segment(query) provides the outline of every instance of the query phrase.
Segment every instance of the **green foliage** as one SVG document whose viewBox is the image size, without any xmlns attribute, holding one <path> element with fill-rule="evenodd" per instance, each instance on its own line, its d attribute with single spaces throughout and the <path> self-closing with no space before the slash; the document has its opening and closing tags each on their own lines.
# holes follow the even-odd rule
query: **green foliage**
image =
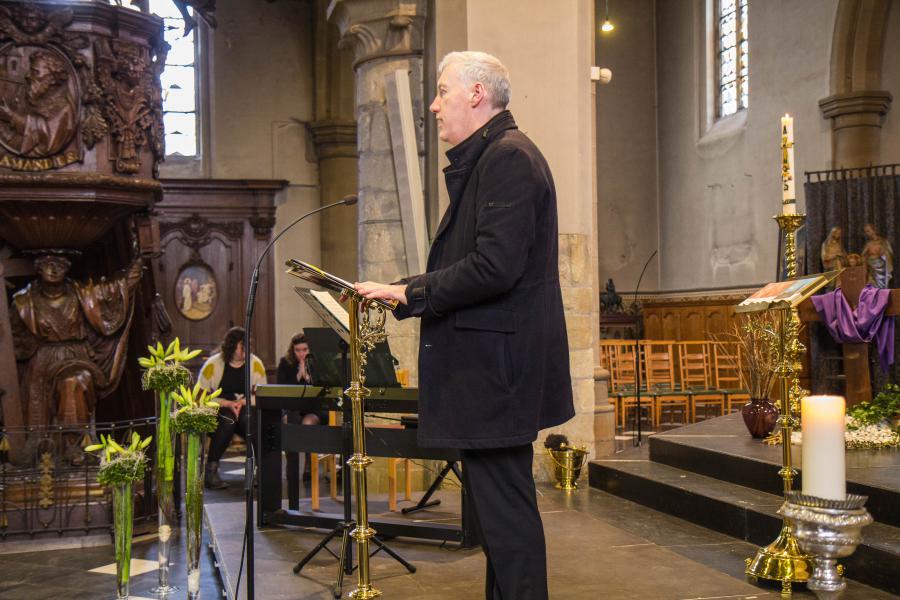
<svg viewBox="0 0 900 600">
<path fill-rule="evenodd" d="M 218 424 L 217 420 L 218 410 L 206 407 L 177 412 L 173 419 L 173 429 L 178 433 L 210 433 L 216 430 Z"/>
<path fill-rule="evenodd" d="M 100 452 L 101 464 L 97 477 L 98 483 L 104 486 L 110 486 L 137 481 L 143 478 L 147 460 L 144 451 L 152 441 L 152 436 L 142 439 L 137 432 L 133 432 L 130 445 L 123 446 L 116 442 L 111 435 L 107 436 L 100 434 L 101 443 L 92 445 L 85 448 L 85 452 Z"/>
<path fill-rule="evenodd" d="M 142 387 L 146 390 L 153 390 L 160 393 L 166 393 L 177 389 L 183 385 L 189 385 L 193 379 L 189 370 L 181 364 L 175 363 L 173 364 L 161 364 L 145 369 L 142 376 Z"/>
<path fill-rule="evenodd" d="M 191 373 L 181 364 L 197 357 L 202 351 L 198 349 L 191 351 L 187 347 L 181 348 L 179 338 L 176 337 L 165 349 L 159 341 L 155 346 L 148 346 L 150 357 L 142 357 L 138 359 L 139 365 L 145 369 L 142 378 L 143 389 L 151 389 L 158 392 L 169 392 L 177 389 L 181 386 L 189 385 L 191 381 Z"/>
<path fill-rule="evenodd" d="M 865 401 L 847 409 L 847 414 L 855 419 L 856 427 L 868 425 L 875 425 L 893 419 L 895 415 L 900 414 L 900 386 L 893 384 L 887 384 L 879 394 L 875 396 L 871 402 Z"/>
<path fill-rule="evenodd" d="M 180 407 L 174 414 L 172 423 L 175 431 L 181 433 L 208 433 L 216 430 L 217 424 L 217 417 L 220 406 L 214 399 L 222 393 L 221 387 L 210 394 L 207 390 L 201 388 L 198 382 L 192 389 L 182 385 L 178 391 L 172 392 L 172 397 Z"/>
</svg>

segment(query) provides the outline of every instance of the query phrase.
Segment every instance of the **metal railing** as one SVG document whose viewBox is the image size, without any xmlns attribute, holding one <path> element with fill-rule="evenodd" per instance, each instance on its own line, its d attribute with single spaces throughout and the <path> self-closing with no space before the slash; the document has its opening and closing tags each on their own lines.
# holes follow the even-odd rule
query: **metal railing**
<svg viewBox="0 0 900 600">
<path fill-rule="evenodd" d="M 133 431 L 144 437 L 155 434 L 156 417 L 117 422 L 91 423 L 67 426 L 0 428 L 0 541 L 47 535 L 80 535 L 113 530 L 111 491 L 103 488 L 96 481 L 99 464 L 98 458 L 83 452 L 83 448 L 97 441 L 100 435 L 110 435 L 119 442 L 130 438 Z M 155 441 L 147 450 L 148 466 L 143 481 L 134 486 L 135 504 L 135 533 L 156 527 L 156 506 L 152 484 Z"/>
</svg>

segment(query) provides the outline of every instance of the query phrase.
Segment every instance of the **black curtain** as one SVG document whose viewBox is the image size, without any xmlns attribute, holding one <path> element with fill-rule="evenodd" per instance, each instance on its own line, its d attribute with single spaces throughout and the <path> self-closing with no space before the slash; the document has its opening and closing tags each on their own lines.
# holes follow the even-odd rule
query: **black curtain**
<svg viewBox="0 0 900 600">
<path fill-rule="evenodd" d="M 807 180 L 804 186 L 807 216 L 805 228 L 805 263 L 800 265 L 800 269 L 807 274 L 822 272 L 821 247 L 833 226 L 842 226 L 842 243 L 848 253 L 861 253 L 866 243 L 863 227 L 868 223 L 873 224 L 878 234 L 888 240 L 897 253 L 900 225 L 900 165 L 885 165 L 856 169 L 845 169 L 807 173 Z M 843 381 L 840 376 L 842 347 L 834 341 L 821 323 L 810 323 L 809 327 L 812 386 L 814 393 L 844 393 Z M 900 371 L 896 364 L 886 376 L 880 370 L 874 350 L 870 355 L 870 371 L 872 375 L 873 392 L 877 393 L 887 382 L 897 382 Z M 895 338 L 895 355 L 900 361 L 900 342 Z M 900 287 L 896 273 L 889 283 L 891 287 Z"/>
</svg>

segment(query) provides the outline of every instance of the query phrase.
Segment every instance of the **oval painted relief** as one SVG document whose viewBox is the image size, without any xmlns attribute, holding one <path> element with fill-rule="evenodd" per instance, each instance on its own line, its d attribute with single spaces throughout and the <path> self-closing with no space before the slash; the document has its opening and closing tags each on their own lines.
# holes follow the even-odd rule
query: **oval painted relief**
<svg viewBox="0 0 900 600">
<path fill-rule="evenodd" d="M 188 264 L 182 268 L 176 280 L 174 292 L 175 304 L 182 316 L 190 320 L 198 321 L 207 318 L 215 308 L 217 300 L 217 286 L 214 275 L 209 268 L 201 264 Z"/>
<path fill-rule="evenodd" d="M 0 145 L 14 155 L 29 158 L 47 158 L 58 154 L 67 148 L 75 135 L 78 126 L 80 94 L 76 72 L 67 57 L 53 47 L 21 46 L 11 44 L 0 49 L 0 137 Z"/>
</svg>

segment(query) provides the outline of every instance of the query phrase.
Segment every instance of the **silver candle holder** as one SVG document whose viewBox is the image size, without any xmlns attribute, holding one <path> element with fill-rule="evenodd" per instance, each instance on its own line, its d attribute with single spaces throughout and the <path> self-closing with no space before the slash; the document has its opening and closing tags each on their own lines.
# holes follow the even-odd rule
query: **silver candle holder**
<svg viewBox="0 0 900 600">
<path fill-rule="evenodd" d="M 804 495 L 795 491 L 786 492 L 786 500 L 777 513 L 792 523 L 795 536 L 804 551 L 814 556 L 813 572 L 807 583 L 807 588 L 815 593 L 820 600 L 831 600 L 839 598 L 847 587 L 837 560 L 851 555 L 862 541 L 862 529 L 873 522 L 873 518 L 864 507 L 867 496 L 848 494 L 846 500 L 832 500 Z"/>
</svg>

